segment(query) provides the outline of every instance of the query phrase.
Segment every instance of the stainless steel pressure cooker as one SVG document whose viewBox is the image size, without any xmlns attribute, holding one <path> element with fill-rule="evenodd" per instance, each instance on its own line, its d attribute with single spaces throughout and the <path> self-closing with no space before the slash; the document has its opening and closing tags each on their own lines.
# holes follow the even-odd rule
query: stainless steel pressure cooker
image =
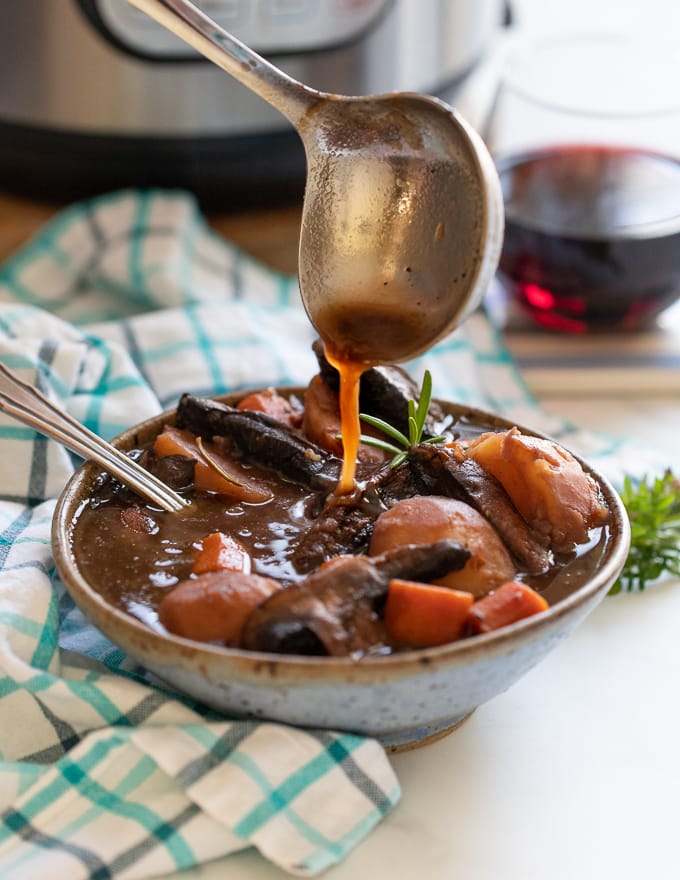
<svg viewBox="0 0 680 880">
<path fill-rule="evenodd" d="M 276 203 L 300 197 L 304 183 L 304 154 L 298 136 L 280 114 L 123 0 L 14 0 L 3 5 L 0 57 L 0 189 L 43 199 L 69 200 L 125 186 L 183 187 L 195 192 L 206 208 L 225 210 Z M 295 77 L 316 88 L 346 94 L 365 94 L 410 89 L 449 98 L 489 47 L 507 12 L 501 0 L 199 0 L 197 4 L 235 35 Z"/>
</svg>

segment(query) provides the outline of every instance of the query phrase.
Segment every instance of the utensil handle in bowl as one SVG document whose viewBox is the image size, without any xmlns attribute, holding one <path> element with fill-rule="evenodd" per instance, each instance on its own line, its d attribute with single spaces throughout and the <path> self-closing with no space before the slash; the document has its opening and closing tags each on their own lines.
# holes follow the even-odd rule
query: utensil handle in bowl
<svg viewBox="0 0 680 880">
<path fill-rule="evenodd" d="M 0 411 L 5 412 L 42 434 L 52 438 L 83 458 L 93 460 L 119 480 L 168 512 L 177 512 L 189 503 L 154 475 L 115 447 L 105 441 L 54 404 L 36 388 L 21 379 L 0 362 Z"/>
<path fill-rule="evenodd" d="M 132 5 L 144 12 L 215 64 L 223 69 L 278 110 L 296 127 L 312 106 L 322 97 L 320 93 L 289 76 L 266 60 L 221 27 L 188 0 L 128 0 Z"/>
</svg>

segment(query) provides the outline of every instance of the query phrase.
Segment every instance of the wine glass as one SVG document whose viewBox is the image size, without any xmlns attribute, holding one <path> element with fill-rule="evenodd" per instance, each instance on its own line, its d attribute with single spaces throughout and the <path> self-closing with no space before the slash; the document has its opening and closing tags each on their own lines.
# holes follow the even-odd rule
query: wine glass
<svg viewBox="0 0 680 880">
<path fill-rule="evenodd" d="M 506 230 L 498 277 L 510 303 L 545 328 L 572 333 L 639 329 L 652 325 L 656 316 L 680 296 L 680 58 L 675 47 L 646 45 L 627 36 L 591 35 L 547 38 L 518 44 L 502 74 L 485 136 L 500 173 L 505 205 Z"/>
</svg>

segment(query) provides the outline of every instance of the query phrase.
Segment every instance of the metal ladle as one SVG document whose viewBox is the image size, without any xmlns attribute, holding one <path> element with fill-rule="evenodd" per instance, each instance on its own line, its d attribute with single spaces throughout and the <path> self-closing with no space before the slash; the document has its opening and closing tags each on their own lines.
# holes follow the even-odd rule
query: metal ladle
<svg viewBox="0 0 680 880">
<path fill-rule="evenodd" d="M 502 240 L 503 220 L 502 196 L 494 165 L 480 137 L 448 105 L 434 98 L 404 92 L 359 98 L 318 92 L 286 75 L 228 33 L 187 0 L 129 0 L 280 111 L 297 129 L 306 150 L 307 174 L 299 249 L 299 277 L 302 300 L 313 326 L 336 358 L 371 363 L 403 361 L 422 353 L 447 334 L 478 305 L 497 267 Z"/>
</svg>

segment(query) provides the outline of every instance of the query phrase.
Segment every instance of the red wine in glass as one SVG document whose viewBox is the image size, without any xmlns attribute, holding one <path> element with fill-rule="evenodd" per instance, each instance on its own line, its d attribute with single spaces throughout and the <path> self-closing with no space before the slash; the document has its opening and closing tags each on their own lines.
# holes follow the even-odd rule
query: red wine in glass
<svg viewBox="0 0 680 880">
<path fill-rule="evenodd" d="M 651 324 L 653 318 L 680 296 L 680 160 L 637 149 L 569 145 L 543 149 L 514 156 L 498 163 L 506 210 L 506 233 L 498 274 L 505 287 L 538 324 L 548 328 L 575 333 L 597 330 L 632 329 Z"/>
</svg>

